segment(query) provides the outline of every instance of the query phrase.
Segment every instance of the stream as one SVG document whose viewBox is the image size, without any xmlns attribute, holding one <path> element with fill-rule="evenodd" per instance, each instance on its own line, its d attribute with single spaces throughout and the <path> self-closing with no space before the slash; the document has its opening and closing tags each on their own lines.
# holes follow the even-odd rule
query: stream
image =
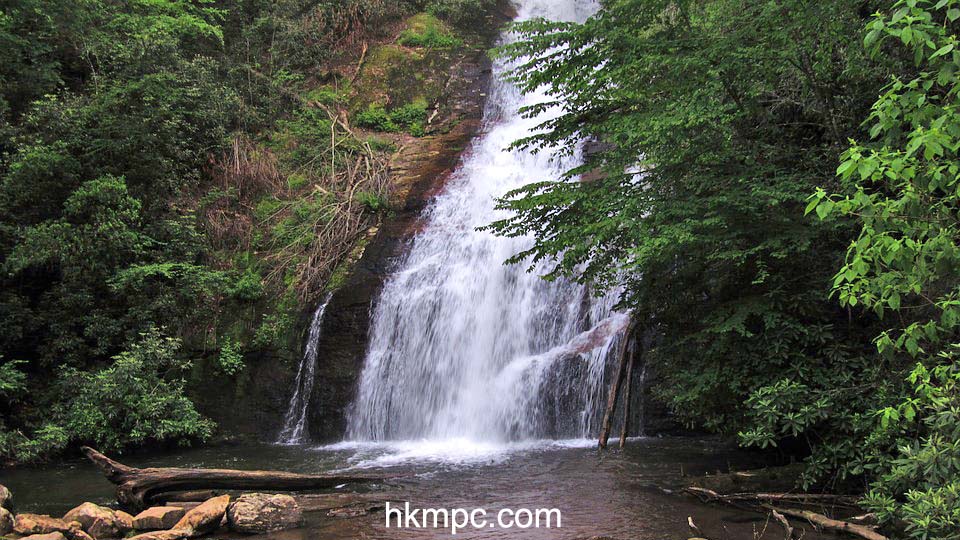
<svg viewBox="0 0 960 540">
<path fill-rule="evenodd" d="M 301 472 L 315 472 L 353 468 L 385 470 L 405 475 L 374 491 L 390 500 L 422 508 L 483 508 L 494 511 L 504 508 L 558 508 L 562 513 L 561 529 L 461 530 L 455 538 L 518 538 L 563 540 L 607 536 L 620 540 L 682 540 L 691 537 L 686 522 L 688 515 L 715 539 L 750 540 L 763 530 L 767 540 L 783 540 L 783 531 L 760 515 L 720 506 L 704 505 L 689 497 L 667 494 L 659 487 L 679 485 L 683 475 L 698 475 L 765 465 L 758 455 L 734 450 L 714 438 L 631 438 L 625 450 L 598 453 L 592 441 L 578 440 L 488 445 L 459 441 L 447 443 L 345 443 L 323 447 L 256 445 L 199 448 L 170 454 L 122 457 L 126 463 L 139 466 L 224 467 L 246 469 L 272 468 Z M 89 462 L 79 461 L 48 468 L 21 468 L 0 472 L 0 481 L 13 491 L 18 510 L 60 515 L 82 501 L 110 504 L 114 499 L 113 488 Z M 324 512 L 308 512 L 306 528 L 268 535 L 273 540 L 294 540 L 378 538 L 454 539 L 446 529 L 386 529 L 383 510 L 358 518 L 331 518 Z M 829 538 L 808 530 L 804 539 Z"/>
</svg>

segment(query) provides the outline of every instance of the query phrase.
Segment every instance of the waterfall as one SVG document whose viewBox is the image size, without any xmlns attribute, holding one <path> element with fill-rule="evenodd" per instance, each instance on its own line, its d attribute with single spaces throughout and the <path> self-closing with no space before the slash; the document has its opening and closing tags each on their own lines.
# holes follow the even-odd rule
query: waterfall
<svg viewBox="0 0 960 540">
<path fill-rule="evenodd" d="M 476 229 L 506 216 L 495 208 L 495 199 L 527 183 L 561 177 L 562 172 L 580 163 L 581 155 L 554 159 L 546 153 L 506 150 L 511 143 L 531 133 L 539 123 L 560 111 L 548 111 L 536 118 L 524 118 L 517 113 L 521 107 L 547 100 L 546 94 L 524 95 L 501 78 L 510 66 L 496 62 L 484 122 L 484 129 L 442 193 L 433 199 L 424 214 L 425 227 L 412 240 L 396 272 L 387 280 L 373 311 L 369 345 L 357 397 L 348 415 L 348 440 L 375 441 L 422 439 L 462 439 L 499 442 L 595 436 L 602 407 L 607 354 L 616 347 L 627 317 L 612 310 L 617 294 L 596 298 L 580 285 L 564 280 L 546 281 L 523 265 L 504 266 L 505 260 L 532 245 L 532 238 L 501 238 Z M 520 20 L 541 17 L 557 20 L 582 21 L 597 9 L 596 3 L 573 0 L 521 0 L 516 3 Z"/>
<path fill-rule="evenodd" d="M 330 292 L 320 304 L 314 314 L 308 334 L 305 348 L 294 384 L 294 391 L 284 418 L 284 424 L 277 441 L 280 444 L 298 444 L 306 442 L 308 437 L 307 428 L 307 414 L 314 383 L 314 375 L 316 370 L 318 345 L 321 335 L 322 322 L 327 306 L 333 296 Z"/>
</svg>

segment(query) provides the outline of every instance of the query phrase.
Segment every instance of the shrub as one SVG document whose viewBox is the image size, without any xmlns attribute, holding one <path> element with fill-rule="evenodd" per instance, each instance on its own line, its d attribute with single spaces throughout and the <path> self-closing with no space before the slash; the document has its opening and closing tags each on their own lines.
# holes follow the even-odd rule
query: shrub
<svg viewBox="0 0 960 540">
<path fill-rule="evenodd" d="M 372 104 L 366 109 L 356 115 L 355 122 L 358 126 L 379 131 L 393 133 L 406 131 L 412 135 L 419 137 L 425 135 L 425 125 L 427 114 L 427 105 L 422 99 L 389 111 L 383 105 Z"/>
<path fill-rule="evenodd" d="M 217 366 L 220 371 L 229 376 L 233 376 L 242 371 L 245 367 L 240 345 L 239 343 L 231 339 L 226 339 L 220 350 L 217 360 Z"/>
<path fill-rule="evenodd" d="M 144 333 L 125 351 L 114 357 L 111 366 L 92 372 L 83 372 L 66 367 L 57 383 L 56 391 L 60 397 L 49 418 L 28 436 L 3 436 L 4 456 L 26 461 L 42 459 L 73 445 L 90 444 L 104 451 L 116 451 L 150 442 L 175 442 L 182 445 L 209 439 L 215 424 L 199 414 L 190 400 L 185 396 L 183 380 L 175 376 L 190 367 L 190 362 L 179 358 L 180 340 L 162 336 L 158 330 L 152 329 Z"/>
</svg>

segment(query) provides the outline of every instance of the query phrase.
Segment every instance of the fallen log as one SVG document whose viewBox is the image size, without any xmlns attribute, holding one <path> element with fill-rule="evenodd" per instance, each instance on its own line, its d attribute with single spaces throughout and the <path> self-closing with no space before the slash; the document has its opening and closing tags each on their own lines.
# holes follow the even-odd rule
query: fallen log
<svg viewBox="0 0 960 540">
<path fill-rule="evenodd" d="M 157 500 L 163 499 L 165 493 L 217 489 L 236 491 L 268 490 L 273 491 L 307 491 L 334 487 L 342 484 L 355 483 L 378 482 L 397 476 L 355 474 L 351 475 L 309 475 L 275 471 L 249 471 L 221 469 L 163 468 L 135 468 L 120 463 L 89 447 L 82 447 L 82 452 L 96 465 L 109 481 L 117 486 L 117 499 L 123 505 L 132 509 L 141 510 Z"/>
<path fill-rule="evenodd" d="M 852 497 L 832 494 L 800 493 L 744 493 L 720 494 L 713 490 L 694 486 L 684 488 L 685 492 L 695 495 L 704 500 L 732 503 L 737 502 L 758 502 L 762 501 L 773 502 L 782 502 L 801 505 L 805 504 L 821 506 L 826 505 L 856 507 L 856 499 Z"/>
<path fill-rule="evenodd" d="M 764 507 L 770 510 L 784 515 L 803 519 L 823 529 L 848 533 L 869 540 L 888 540 L 888 538 L 869 527 L 839 520 L 833 519 L 821 514 L 806 510 L 786 509 L 775 508 L 769 505 L 764 505 Z"/>
</svg>

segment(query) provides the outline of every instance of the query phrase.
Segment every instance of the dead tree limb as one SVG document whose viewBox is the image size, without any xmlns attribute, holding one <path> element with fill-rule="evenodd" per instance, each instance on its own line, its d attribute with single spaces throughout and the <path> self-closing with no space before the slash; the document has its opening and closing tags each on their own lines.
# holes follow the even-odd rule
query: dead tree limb
<svg viewBox="0 0 960 540">
<path fill-rule="evenodd" d="M 792 540 L 793 536 L 794 530 L 785 516 L 776 509 L 771 508 L 772 515 L 777 522 L 784 528 L 785 534 L 785 540 Z"/>
<path fill-rule="evenodd" d="M 138 510 L 146 507 L 165 493 L 198 490 L 220 489 L 242 491 L 252 490 L 307 491 L 334 487 L 341 484 L 365 482 L 377 482 L 393 477 L 381 475 L 308 475 L 276 471 L 247 471 L 223 469 L 159 468 L 135 468 L 117 462 L 89 447 L 83 447 L 82 452 L 96 465 L 109 481 L 117 486 L 117 499 L 124 506 Z"/>
<path fill-rule="evenodd" d="M 624 390 L 624 415 L 620 435 L 619 446 L 621 449 L 625 447 L 629 427 L 630 419 L 631 392 L 633 376 L 633 369 L 635 362 L 634 348 L 633 341 L 628 346 L 628 353 L 629 359 L 625 377 L 626 383 Z"/>
<path fill-rule="evenodd" d="M 611 426 L 617 401 L 625 374 L 626 367 L 627 345 L 630 340 L 634 326 L 632 319 L 623 334 L 619 347 L 618 355 L 619 359 L 617 372 L 610 387 L 607 404 L 602 424 L 599 440 L 599 448 L 604 450 L 607 446 L 612 426 Z"/>
<path fill-rule="evenodd" d="M 712 490 L 694 486 L 684 488 L 685 492 L 695 495 L 704 500 L 730 503 L 737 502 L 781 502 L 795 504 L 849 506 L 856 506 L 856 500 L 851 497 L 841 495 L 808 493 L 744 493 L 720 494 Z"/>
<path fill-rule="evenodd" d="M 866 526 L 851 523 L 830 518 L 821 514 L 806 510 L 788 509 L 775 508 L 769 505 L 764 505 L 765 508 L 789 516 L 803 519 L 815 525 L 828 530 L 844 532 L 869 540 L 888 540 L 887 537 Z"/>
</svg>

